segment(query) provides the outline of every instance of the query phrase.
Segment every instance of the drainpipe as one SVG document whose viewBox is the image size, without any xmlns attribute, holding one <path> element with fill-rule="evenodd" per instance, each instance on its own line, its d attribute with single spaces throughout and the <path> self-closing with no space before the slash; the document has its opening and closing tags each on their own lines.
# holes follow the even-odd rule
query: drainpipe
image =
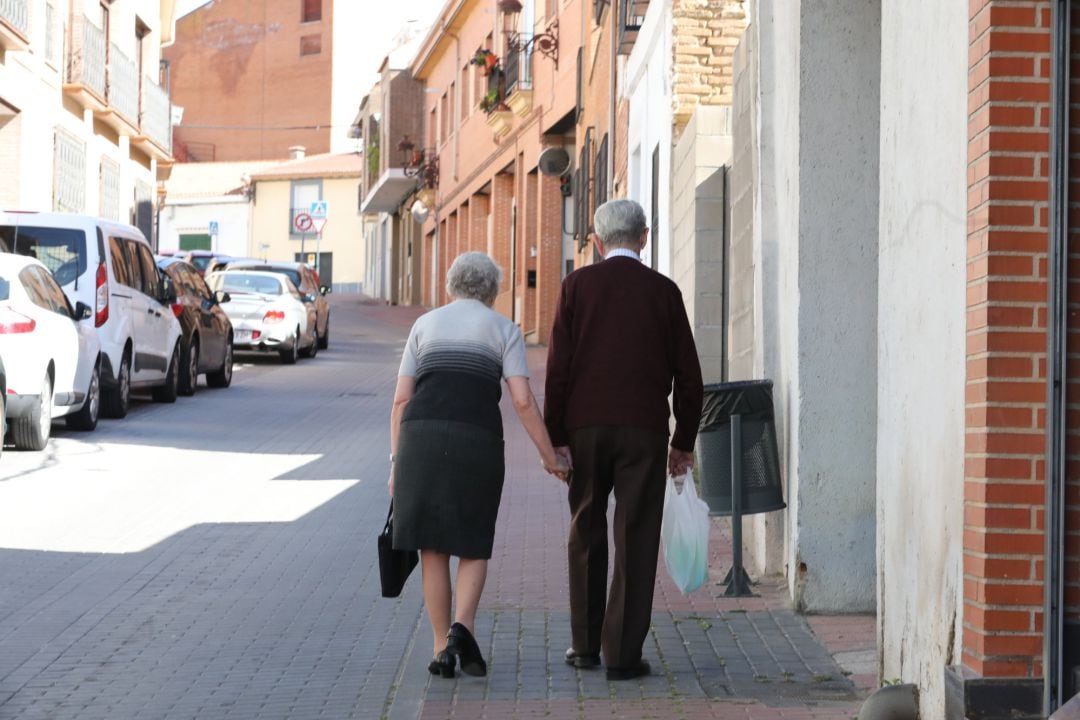
<svg viewBox="0 0 1080 720">
<path fill-rule="evenodd" d="M 1044 605 L 1044 715 L 1048 716 L 1060 707 L 1065 698 L 1063 658 L 1063 589 L 1065 530 L 1065 454 L 1066 364 L 1065 344 L 1067 336 L 1068 241 L 1069 131 L 1069 115 L 1071 0 L 1056 0 L 1053 5 L 1052 40 L 1048 276 L 1048 327 L 1047 372 L 1045 536 L 1046 540 Z"/>
</svg>

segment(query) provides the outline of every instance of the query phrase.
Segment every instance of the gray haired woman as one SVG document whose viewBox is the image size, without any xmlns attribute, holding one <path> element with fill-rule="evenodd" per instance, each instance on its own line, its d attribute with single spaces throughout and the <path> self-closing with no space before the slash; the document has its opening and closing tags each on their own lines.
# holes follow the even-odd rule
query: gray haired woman
<svg viewBox="0 0 1080 720">
<path fill-rule="evenodd" d="M 555 452 L 529 384 L 523 338 L 517 325 L 492 309 L 501 281 L 501 271 L 488 255 L 470 251 L 456 258 L 447 274 L 446 287 L 454 302 L 421 316 L 412 327 L 401 362 L 391 417 L 391 475 L 388 486 L 394 499 L 394 548 L 420 550 L 424 598 L 434 637 L 434 657 L 428 671 L 442 677 L 453 677 L 458 659 L 465 674 L 485 676 L 486 665 L 473 634 L 476 611 L 484 585 L 504 479 L 503 430 L 500 410 L 501 380 L 505 380 L 519 419 L 540 453 L 545 470 L 566 482 L 569 464 Z M 455 621 L 451 626 L 451 587 L 449 557 L 459 557 Z"/>
</svg>

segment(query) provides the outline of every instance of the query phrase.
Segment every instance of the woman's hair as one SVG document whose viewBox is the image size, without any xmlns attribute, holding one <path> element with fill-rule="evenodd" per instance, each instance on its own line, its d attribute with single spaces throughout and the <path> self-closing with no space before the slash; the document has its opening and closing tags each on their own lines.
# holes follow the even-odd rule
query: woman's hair
<svg viewBox="0 0 1080 720">
<path fill-rule="evenodd" d="M 446 281 L 447 292 L 454 298 L 479 300 L 491 306 L 498 294 L 503 272 L 487 254 L 475 251 L 464 253 L 455 259 L 448 271 Z"/>
<path fill-rule="evenodd" d="M 636 247 L 647 224 L 643 209 L 637 202 L 627 199 L 617 199 L 601 204 L 594 213 L 594 223 L 595 231 L 605 245 L 610 245 Z"/>
</svg>

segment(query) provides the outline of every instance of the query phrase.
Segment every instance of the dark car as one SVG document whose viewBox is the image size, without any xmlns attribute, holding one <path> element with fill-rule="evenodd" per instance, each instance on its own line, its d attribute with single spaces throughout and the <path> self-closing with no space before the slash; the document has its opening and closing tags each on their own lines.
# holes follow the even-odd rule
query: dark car
<svg viewBox="0 0 1080 720">
<path fill-rule="evenodd" d="M 305 357 L 314 357 L 318 349 L 327 349 L 329 342 L 330 320 L 330 307 L 324 296 L 331 292 L 330 287 L 320 285 L 318 277 L 307 264 L 294 262 L 262 262 L 245 260 L 228 263 L 228 269 L 261 271 L 278 273 L 287 276 L 300 292 L 306 304 L 314 306 L 316 313 L 316 328 L 317 342 Z"/>
<path fill-rule="evenodd" d="M 205 373 L 208 386 L 215 388 L 228 387 L 231 383 L 233 368 L 233 330 L 231 322 L 220 305 L 229 300 L 228 294 L 212 292 L 194 266 L 185 261 L 174 258 L 159 258 L 158 267 L 172 280 L 178 297 L 171 307 L 182 328 L 178 385 L 179 394 L 189 396 L 195 393 L 199 374 Z"/>
</svg>

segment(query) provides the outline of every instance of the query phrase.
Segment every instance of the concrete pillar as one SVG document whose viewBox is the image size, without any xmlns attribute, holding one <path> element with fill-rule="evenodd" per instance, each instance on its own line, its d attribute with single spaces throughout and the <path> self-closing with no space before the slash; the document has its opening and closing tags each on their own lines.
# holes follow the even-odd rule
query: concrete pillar
<svg viewBox="0 0 1080 720">
<path fill-rule="evenodd" d="M 539 214 L 537 210 L 539 198 L 538 191 L 539 172 L 524 174 L 523 182 L 524 190 L 522 194 L 523 200 L 517 212 L 523 229 L 521 248 L 523 270 L 520 282 L 524 299 L 522 318 L 522 330 L 527 336 L 537 332 L 537 288 L 528 286 L 528 273 L 537 271 L 537 230 Z"/>
<path fill-rule="evenodd" d="M 537 342 L 544 344 L 548 342 L 561 283 L 562 249 L 562 197 L 559 178 L 539 175 L 537 179 L 538 191 L 538 202 L 536 206 L 538 233 L 536 265 L 537 269 L 536 314 Z"/>
<path fill-rule="evenodd" d="M 515 176 L 511 173 L 500 173 L 493 178 L 489 212 L 491 216 L 491 233 L 489 253 L 499 267 L 503 269 L 503 281 L 496 302 L 495 309 L 508 317 L 513 318 L 514 290 L 511 286 L 511 269 L 512 255 L 511 242 L 512 204 L 514 200 L 514 186 Z M 485 231 L 488 218 L 485 216 Z"/>
</svg>

